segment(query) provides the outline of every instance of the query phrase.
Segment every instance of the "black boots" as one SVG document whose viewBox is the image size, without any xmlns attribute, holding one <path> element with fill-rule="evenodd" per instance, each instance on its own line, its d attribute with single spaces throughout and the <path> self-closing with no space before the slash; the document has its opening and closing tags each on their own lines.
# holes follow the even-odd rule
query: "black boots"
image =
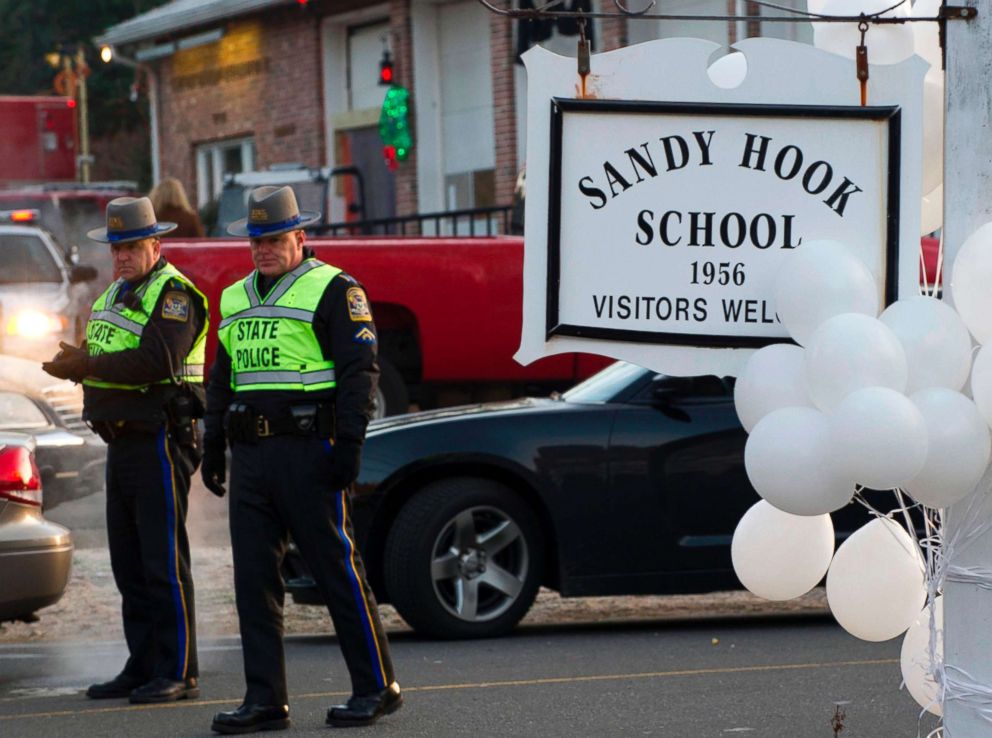
<svg viewBox="0 0 992 738">
<path fill-rule="evenodd" d="M 386 688 L 378 692 L 367 695 L 353 695 L 345 705 L 334 706 L 328 710 L 326 724 L 336 727 L 353 727 L 369 725 L 375 722 L 381 717 L 395 712 L 402 706 L 403 700 L 398 683 L 394 682 Z"/>
<path fill-rule="evenodd" d="M 128 697 L 134 689 L 146 683 L 146 679 L 129 675 L 122 672 L 111 680 L 106 682 L 93 684 L 86 690 L 86 696 L 92 699 L 111 699 Z"/>
<path fill-rule="evenodd" d="M 216 732 L 226 734 L 237 734 L 271 730 L 280 730 L 287 729 L 290 725 L 288 706 L 279 706 L 248 704 L 242 704 L 238 709 L 231 711 L 218 713 L 214 718 L 211 728 Z"/>
<path fill-rule="evenodd" d="M 130 692 L 129 699 L 130 703 L 158 703 L 171 702 L 186 699 L 193 699 L 199 697 L 200 692 L 196 678 L 189 678 L 185 680 L 173 680 L 163 677 L 156 677 L 149 682 L 138 687 Z"/>
</svg>

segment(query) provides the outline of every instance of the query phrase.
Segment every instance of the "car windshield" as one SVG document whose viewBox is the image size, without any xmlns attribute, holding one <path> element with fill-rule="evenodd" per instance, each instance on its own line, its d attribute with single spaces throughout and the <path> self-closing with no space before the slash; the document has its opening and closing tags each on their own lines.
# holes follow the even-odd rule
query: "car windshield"
<svg viewBox="0 0 992 738">
<path fill-rule="evenodd" d="M 0 234 L 0 284 L 41 283 L 53 282 L 58 283 L 62 281 L 62 275 L 58 265 L 47 246 L 39 236 L 25 233 L 18 234 Z"/>
<path fill-rule="evenodd" d="M 618 361 L 577 385 L 563 394 L 563 399 L 570 402 L 585 404 L 603 403 L 611 400 L 638 378 L 651 372 L 643 367 L 623 361 Z"/>
<path fill-rule="evenodd" d="M 0 430 L 22 430 L 43 428 L 49 425 L 48 419 L 38 406 L 29 398 L 21 394 L 13 392 L 0 391 Z"/>
</svg>

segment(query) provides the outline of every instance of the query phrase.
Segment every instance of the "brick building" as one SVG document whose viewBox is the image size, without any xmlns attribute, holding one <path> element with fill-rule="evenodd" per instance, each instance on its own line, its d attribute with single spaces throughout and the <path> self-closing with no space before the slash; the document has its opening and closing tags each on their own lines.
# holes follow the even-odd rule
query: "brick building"
<svg viewBox="0 0 992 738">
<path fill-rule="evenodd" d="M 106 30 L 96 42 L 112 46 L 119 61 L 133 64 L 148 91 L 151 110 L 153 180 L 172 175 L 181 180 L 201 208 L 219 195 L 225 173 L 259 169 L 290 162 L 312 167 L 358 166 L 364 176 L 369 218 L 509 204 L 525 155 L 526 77 L 516 55 L 532 36 L 557 53 L 574 55 L 577 37 L 550 23 L 536 30 L 492 13 L 476 0 L 388 0 L 376 4 L 357 0 L 175 0 Z M 616 18 L 590 23 L 595 52 L 660 37 L 694 35 L 725 43 L 766 31 L 785 38 L 809 38 L 808 26 L 760 23 L 760 8 L 743 0 L 671 0 L 664 12 L 686 12 L 753 16 L 752 22 L 681 22 Z M 379 62 L 387 50 L 395 63 L 396 82 L 410 90 L 410 120 L 414 143 L 412 154 L 392 172 L 384 164 L 377 126 L 386 88 L 378 84 Z M 334 190 L 330 220 L 343 220 L 349 191 L 343 180 Z M 614 9 L 613 2 L 593 1 L 592 9 Z"/>
</svg>

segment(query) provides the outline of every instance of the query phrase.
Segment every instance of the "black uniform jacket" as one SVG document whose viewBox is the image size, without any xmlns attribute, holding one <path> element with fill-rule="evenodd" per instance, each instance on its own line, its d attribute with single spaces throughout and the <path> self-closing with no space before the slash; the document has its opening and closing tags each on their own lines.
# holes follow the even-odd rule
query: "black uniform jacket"
<svg viewBox="0 0 992 738">
<path fill-rule="evenodd" d="M 313 322 L 313 328 L 325 360 L 333 360 L 335 364 L 336 389 L 311 392 L 261 390 L 236 393 L 238 401 L 250 405 L 259 413 L 270 418 L 283 417 L 291 404 L 303 402 L 333 402 L 335 409 L 335 439 L 362 443 L 372 412 L 372 396 L 378 381 L 377 346 L 376 329 L 367 310 L 356 309 L 356 304 L 348 299 L 349 290 L 363 288 L 356 280 L 342 272 L 329 283 L 317 306 Z M 223 417 L 235 394 L 231 387 L 231 360 L 223 345 L 218 344 L 208 383 L 205 440 L 207 445 L 224 443 Z M 277 279 L 258 279 L 259 296 L 263 299 Z M 305 247 L 304 258 L 313 258 L 313 251 Z"/>
<path fill-rule="evenodd" d="M 173 384 L 155 384 L 170 379 L 170 363 L 173 375 L 178 377 L 184 362 L 207 318 L 206 307 L 201 297 L 177 280 L 172 278 L 164 287 L 145 327 L 138 348 L 90 357 L 90 376 L 108 382 L 137 385 L 151 384 L 145 391 L 98 388 L 84 385 L 84 419 L 91 421 L 106 421 L 123 420 L 161 422 L 165 420 L 164 405 L 178 390 Z M 177 292 L 188 294 L 190 308 L 185 317 L 173 310 L 163 312 L 163 300 L 167 294 Z M 137 289 L 167 264 L 161 257 L 147 276 L 128 285 L 128 289 Z M 202 403 L 203 389 L 196 385 L 188 385 Z M 125 289 L 117 296 L 119 301 Z"/>
</svg>

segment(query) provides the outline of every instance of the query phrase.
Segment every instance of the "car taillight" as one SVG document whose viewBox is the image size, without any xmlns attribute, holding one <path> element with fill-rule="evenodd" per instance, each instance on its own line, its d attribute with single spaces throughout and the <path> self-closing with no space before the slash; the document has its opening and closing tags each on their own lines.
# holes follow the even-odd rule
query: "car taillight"
<svg viewBox="0 0 992 738">
<path fill-rule="evenodd" d="M 25 504 L 40 506 L 42 501 L 41 477 L 30 449 L 18 446 L 11 446 L 0 449 L 0 498 L 6 499 Z"/>
</svg>

